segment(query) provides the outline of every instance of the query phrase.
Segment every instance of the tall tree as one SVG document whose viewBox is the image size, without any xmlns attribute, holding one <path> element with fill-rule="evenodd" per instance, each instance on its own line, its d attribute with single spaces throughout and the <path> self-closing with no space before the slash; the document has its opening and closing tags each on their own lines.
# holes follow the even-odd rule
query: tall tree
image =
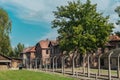
<svg viewBox="0 0 120 80">
<path fill-rule="evenodd" d="M 19 57 L 21 52 L 22 52 L 25 47 L 24 48 L 24 44 L 18 43 L 16 47 L 14 49 L 14 53 L 13 57 Z"/>
<path fill-rule="evenodd" d="M 117 24 L 120 25 L 120 6 L 118 6 L 115 10 L 115 11 L 118 15 L 119 16 L 119 20 L 118 20 Z"/>
<path fill-rule="evenodd" d="M 76 49 L 82 53 L 86 53 L 88 51 L 92 51 L 98 48 L 99 47 L 103 47 L 103 46 L 106 42 L 108 39 L 108 37 L 112 31 L 113 25 L 113 24 L 108 22 L 109 16 L 104 17 L 102 14 L 102 13 L 97 12 L 96 7 L 98 5 L 94 4 L 91 4 L 90 0 L 87 0 L 84 4 L 80 2 L 80 0 L 76 1 L 78 2 L 72 1 L 74 2 L 68 2 L 68 5 L 57 7 L 57 11 L 53 11 L 55 18 L 52 22 L 52 28 L 57 28 L 58 30 L 60 47 L 62 50 L 73 51 L 75 49 Z"/>
<path fill-rule="evenodd" d="M 8 55 L 11 53 L 12 49 L 11 47 L 9 35 L 11 31 L 11 22 L 8 15 L 6 11 L 1 8 L 0 9 L 0 53 L 2 53 Z"/>
</svg>

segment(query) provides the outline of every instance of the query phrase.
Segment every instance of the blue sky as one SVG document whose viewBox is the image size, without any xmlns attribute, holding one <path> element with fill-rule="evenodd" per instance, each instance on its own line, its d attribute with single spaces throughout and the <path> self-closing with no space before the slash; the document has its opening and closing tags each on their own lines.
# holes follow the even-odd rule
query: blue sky
<svg viewBox="0 0 120 80">
<path fill-rule="evenodd" d="M 7 11 L 9 15 L 12 22 L 12 33 L 10 34 L 11 42 L 12 46 L 14 47 L 20 42 L 24 44 L 25 44 L 26 47 L 35 45 L 38 41 L 48 38 L 49 39 L 54 39 L 58 36 L 57 31 L 56 29 L 51 29 L 51 22 L 54 18 L 52 11 L 55 11 L 57 6 L 64 5 L 68 4 L 67 3 L 67 1 L 74 1 L 72 0 L 0 0 L 0 7 L 1 7 Z M 114 10 L 116 7 L 116 6 L 120 5 L 120 0 L 91 0 L 93 4 L 94 3 L 97 3 L 97 8 L 99 12 L 103 12 L 104 14 L 102 15 L 110 15 L 110 22 L 116 23 L 115 22 L 117 21 L 118 17 Z M 120 29 L 118 25 L 115 25 L 116 29 L 115 27 L 114 31 L 120 31 Z M 86 0 L 82 0 L 83 2 Z M 76 1 L 78 0 L 73 0 Z"/>
</svg>

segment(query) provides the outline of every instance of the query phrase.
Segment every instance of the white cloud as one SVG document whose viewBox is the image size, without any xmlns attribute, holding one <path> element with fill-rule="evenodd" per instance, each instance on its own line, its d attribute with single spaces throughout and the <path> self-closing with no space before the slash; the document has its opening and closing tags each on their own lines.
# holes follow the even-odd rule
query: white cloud
<svg viewBox="0 0 120 80">
<path fill-rule="evenodd" d="M 53 29 L 53 30 L 46 34 L 38 40 L 36 41 L 48 39 L 53 40 L 57 39 L 55 38 L 59 36 L 58 35 L 57 30 Z"/>
<path fill-rule="evenodd" d="M 94 2 L 94 4 L 97 3 L 97 8 L 100 10 L 105 10 L 109 7 L 110 1 L 111 0 L 91 0 L 93 4 Z"/>
<path fill-rule="evenodd" d="M 25 22 L 32 24 L 32 23 L 36 23 L 43 22 L 50 23 L 54 17 L 52 11 L 56 10 L 56 7 L 61 5 L 65 5 L 67 2 L 68 1 L 74 1 L 72 0 L 46 0 L 48 1 L 44 0 L 0 0 L 0 5 L 1 5 L 6 8 L 12 10 L 14 12 L 15 16 L 21 19 Z M 110 22 L 111 22 L 115 23 L 117 19 L 117 15 L 116 14 L 114 11 L 115 7 L 120 5 L 120 1 L 118 0 L 91 0 L 93 4 L 97 3 L 97 5 L 98 11 L 101 11 L 105 14 L 103 15 L 110 15 Z M 50 32 L 51 35 L 54 32 Z M 78 0 L 73 0 L 76 1 Z M 81 0 L 83 1 L 85 0 Z"/>
<path fill-rule="evenodd" d="M 118 18 L 118 16 L 116 12 L 114 11 L 117 6 L 120 6 L 120 0 L 91 0 L 95 2 L 92 3 L 97 3 L 98 5 L 97 4 L 98 10 L 99 11 L 104 13 L 102 14 L 106 16 L 109 15 L 110 16 L 110 20 L 109 21 L 113 23 L 114 23 L 115 28 L 113 31 L 120 30 L 120 27 L 119 29 L 118 25 L 115 24 L 117 22 Z"/>
<path fill-rule="evenodd" d="M 12 9 L 13 9 L 13 11 L 15 14 L 16 12 L 16 17 L 21 18 L 19 19 L 28 20 L 25 22 L 33 22 L 31 21 L 36 22 L 43 22 L 43 21 L 47 22 L 51 22 L 51 21 L 53 18 L 52 10 L 53 11 L 55 10 L 57 6 L 61 5 L 65 5 L 67 2 L 68 1 L 73 1 L 71 0 L 65 0 L 67 1 L 63 0 L 47 0 L 49 1 L 43 0 L 0 0 L 0 3 L 5 7 L 9 9 L 11 8 L 8 7 L 14 6 Z M 13 8 L 14 8 L 16 7 L 16 9 L 14 9 Z"/>
<path fill-rule="evenodd" d="M 23 21 L 31 23 L 32 22 L 47 22 L 47 23 L 49 22 L 50 23 L 54 17 L 52 11 L 56 10 L 57 5 L 58 6 L 67 4 L 67 1 L 74 1 L 72 0 L 46 0 L 48 1 L 44 0 L 0 0 L 0 4 L 9 9 L 13 9 L 12 10 L 18 18 L 23 19 Z M 116 6 L 120 5 L 120 4 L 119 0 L 91 0 L 93 4 L 97 3 L 97 7 L 99 11 L 102 11 L 105 15 L 113 13 Z M 78 0 L 73 0 L 76 1 Z M 81 0 L 83 1 L 85 0 Z"/>
<path fill-rule="evenodd" d="M 25 43 L 24 46 L 26 47 L 30 47 L 32 45 L 28 44 Z"/>
<path fill-rule="evenodd" d="M 118 18 L 118 16 L 115 12 L 114 14 L 111 14 L 110 17 L 110 22 L 117 22 Z"/>
<path fill-rule="evenodd" d="M 112 30 L 115 31 L 113 32 L 120 31 L 120 25 L 116 25 L 114 22 L 115 27 L 116 28 Z"/>
</svg>

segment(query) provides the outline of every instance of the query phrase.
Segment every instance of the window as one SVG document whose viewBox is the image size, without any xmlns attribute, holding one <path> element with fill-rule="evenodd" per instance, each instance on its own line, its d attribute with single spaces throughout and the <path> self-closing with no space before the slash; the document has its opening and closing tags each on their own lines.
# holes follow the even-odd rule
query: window
<svg viewBox="0 0 120 80">
<path fill-rule="evenodd" d="M 48 50 L 46 50 L 46 54 L 48 54 Z"/>
<path fill-rule="evenodd" d="M 101 66 L 104 66 L 104 59 L 101 59 L 100 62 Z"/>
<path fill-rule="evenodd" d="M 118 48 L 120 48 L 120 44 L 118 44 Z"/>
<path fill-rule="evenodd" d="M 46 54 L 50 54 L 50 50 L 48 48 L 46 51 Z"/>
</svg>

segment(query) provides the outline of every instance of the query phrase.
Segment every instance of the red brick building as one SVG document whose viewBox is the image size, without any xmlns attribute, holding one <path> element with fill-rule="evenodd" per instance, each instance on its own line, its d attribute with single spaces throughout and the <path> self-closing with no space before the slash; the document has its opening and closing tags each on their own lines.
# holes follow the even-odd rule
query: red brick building
<svg viewBox="0 0 120 80">
<path fill-rule="evenodd" d="M 101 54 L 104 55 L 109 52 L 110 50 L 117 49 L 117 48 L 120 48 L 120 37 L 116 35 L 111 35 L 109 36 L 109 41 L 105 44 L 105 48 L 103 49 L 102 48 L 98 48 L 98 50 L 96 51 L 96 53 L 92 54 L 92 56 L 91 56 L 91 64 L 90 65 L 91 65 L 91 67 L 97 68 L 98 67 L 98 57 Z M 103 57 L 101 57 L 101 66 L 102 68 L 108 68 L 108 60 L 107 60 L 107 57 L 105 58 L 105 57 L 103 58 Z M 111 58 L 111 68 L 115 69 L 117 67 L 117 62 L 116 61 L 118 60 L 116 58 Z M 87 61 L 87 58 L 86 58 L 86 61 Z M 87 56 L 86 57 L 87 57 Z M 112 56 L 111 56 L 112 57 Z"/>
<path fill-rule="evenodd" d="M 38 62 L 38 66 L 41 62 L 42 65 L 45 65 L 46 63 L 45 61 L 47 60 L 47 64 L 51 64 L 50 63 L 51 61 L 50 57 L 57 56 L 61 55 L 60 54 L 60 50 L 58 44 L 59 43 L 55 40 L 51 40 L 45 39 L 47 40 L 42 40 L 36 44 L 35 48 L 36 52 L 36 59 L 40 60 L 39 59 L 41 60 L 39 64 Z"/>
<path fill-rule="evenodd" d="M 29 67 L 34 67 L 35 61 L 34 63 L 35 57 L 35 47 L 33 46 L 34 47 L 29 47 L 24 49 L 20 56 L 23 60 L 23 63 L 24 67 L 31 68 Z"/>
<path fill-rule="evenodd" d="M 42 40 L 38 42 L 35 46 L 36 47 L 31 47 L 25 48 L 21 54 L 22 54 L 23 62 L 24 66 L 29 68 L 31 67 L 35 68 L 39 68 L 41 64 L 43 66 L 47 63 L 49 65 L 51 65 L 51 58 L 50 60 L 51 56 L 53 58 L 55 56 L 59 56 L 59 58 L 61 54 L 60 51 L 58 41 L 54 40 L 50 40 L 46 39 L 47 40 Z M 120 46 L 120 37 L 119 37 L 116 35 L 110 35 L 109 40 L 107 44 L 104 45 L 106 46 L 103 50 L 102 48 L 98 48 L 98 50 L 94 53 L 91 55 L 90 62 L 91 60 L 90 66 L 93 67 L 97 67 L 98 65 L 98 55 L 100 54 L 104 54 L 110 50 L 112 49 L 119 48 Z M 81 65 L 81 64 L 80 60 L 81 62 L 83 58 L 82 59 L 82 55 L 78 55 L 80 54 L 78 53 L 75 59 L 75 65 L 79 65 L 77 66 Z M 105 67 L 103 66 L 106 66 L 102 64 L 106 63 L 105 64 L 107 63 L 105 61 L 107 60 L 102 59 L 104 60 L 101 59 L 101 66 Z M 71 60 L 68 60 L 73 58 L 69 57 L 68 57 L 66 61 L 66 63 L 68 63 L 67 61 L 71 62 L 69 61 Z M 86 59 L 85 65 L 86 64 L 87 66 L 87 54 L 85 59 Z M 58 61 L 58 64 L 62 62 L 60 61 Z M 73 63 L 69 63 L 70 66 Z M 70 55 L 72 55 L 71 53 Z M 115 61 L 114 59 L 113 61 Z"/>
<path fill-rule="evenodd" d="M 116 35 L 110 35 L 110 37 L 109 37 L 109 42 L 106 44 L 106 49 L 105 49 L 104 57 L 106 53 L 108 53 L 108 51 L 113 50 L 113 49 L 116 49 L 116 50 L 120 48 L 120 37 Z M 111 67 L 112 69 L 116 69 L 117 68 L 117 58 L 111 55 L 111 61 L 110 61 L 111 62 Z M 103 68 L 108 68 L 108 61 L 107 58 L 105 57 L 101 59 L 101 63 L 103 63 L 101 65 Z M 114 56 L 116 53 L 113 53 Z M 119 50 L 118 50 L 119 51 Z M 120 53 L 120 52 L 119 52 Z"/>
<path fill-rule="evenodd" d="M 116 35 L 111 35 L 110 34 L 109 41 L 106 45 L 107 49 L 108 47 L 110 51 L 110 49 L 120 48 L 120 37 Z"/>
</svg>

